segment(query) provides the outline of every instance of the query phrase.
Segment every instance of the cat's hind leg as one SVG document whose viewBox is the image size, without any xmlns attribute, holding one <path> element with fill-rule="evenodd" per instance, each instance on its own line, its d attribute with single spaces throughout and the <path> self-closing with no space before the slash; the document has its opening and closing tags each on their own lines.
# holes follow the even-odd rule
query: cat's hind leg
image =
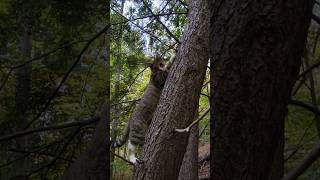
<svg viewBox="0 0 320 180">
<path fill-rule="evenodd" d="M 137 146 L 135 145 L 129 140 L 128 142 L 129 158 L 130 162 L 132 162 L 134 164 L 138 163 L 142 163 L 142 161 L 136 157 Z"/>
</svg>

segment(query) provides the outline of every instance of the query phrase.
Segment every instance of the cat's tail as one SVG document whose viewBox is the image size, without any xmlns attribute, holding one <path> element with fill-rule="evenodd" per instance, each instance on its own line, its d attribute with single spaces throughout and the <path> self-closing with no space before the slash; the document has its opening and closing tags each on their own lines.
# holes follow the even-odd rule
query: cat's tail
<svg viewBox="0 0 320 180">
<path fill-rule="evenodd" d="M 121 138 L 118 139 L 118 138 L 114 141 L 112 143 L 112 147 L 114 148 L 118 148 L 124 145 L 128 139 L 129 135 L 130 128 L 129 121 L 126 125 L 124 130 L 123 131 Z"/>
</svg>

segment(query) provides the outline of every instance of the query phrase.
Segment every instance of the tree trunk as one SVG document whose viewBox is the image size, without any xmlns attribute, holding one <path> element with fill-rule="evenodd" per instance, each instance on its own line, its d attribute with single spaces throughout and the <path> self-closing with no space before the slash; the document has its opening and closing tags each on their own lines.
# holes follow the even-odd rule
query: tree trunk
<svg viewBox="0 0 320 180">
<path fill-rule="evenodd" d="M 177 179 L 188 141 L 188 134 L 174 132 L 174 128 L 184 128 L 193 121 L 197 110 L 202 84 L 205 76 L 206 68 L 208 61 L 208 29 L 209 21 L 208 17 L 207 0 L 193 0 L 190 5 L 190 14 L 188 15 L 189 23 L 186 28 L 183 36 L 182 41 L 175 60 L 171 68 L 158 105 L 149 129 L 140 159 L 144 162 L 136 167 L 135 175 L 135 179 L 150 179 L 154 180 L 171 179 Z"/>
<path fill-rule="evenodd" d="M 198 161 L 198 142 L 199 138 L 198 137 L 199 129 L 199 125 L 197 124 L 191 129 L 188 141 L 186 152 L 183 159 L 182 164 L 180 168 L 179 176 L 178 180 L 197 180 L 198 178 L 198 166 L 199 168 Z"/>
<path fill-rule="evenodd" d="M 122 46 L 121 46 L 123 34 L 123 24 L 119 24 L 118 37 L 118 39 L 116 39 L 116 49 L 117 55 L 116 53 L 115 70 L 115 84 L 114 88 L 115 94 L 113 99 L 116 103 L 120 101 L 121 92 L 120 94 L 121 76 L 121 71 L 122 67 L 121 63 L 122 53 Z M 121 113 L 122 105 L 123 104 L 119 103 L 112 108 L 112 119 L 113 119 L 112 123 L 112 127 L 111 138 L 113 142 L 115 142 L 118 134 L 119 128 L 119 121 Z M 125 0 L 121 0 L 121 3 L 120 12 L 122 16 L 124 9 Z M 114 156 L 112 153 L 110 156 L 110 164 L 114 165 Z M 111 173 L 112 177 L 114 175 L 113 168 L 111 165 Z M 114 151 L 114 148 L 112 148 L 111 151 Z"/>
<path fill-rule="evenodd" d="M 31 98 L 31 76 L 32 66 L 30 62 L 24 66 L 17 69 L 16 74 L 16 84 L 15 107 L 15 117 L 16 131 L 20 131 L 25 128 L 28 122 L 28 111 L 30 110 Z M 22 63 L 31 59 L 32 44 L 31 25 L 29 18 L 22 18 L 25 19 L 22 26 L 23 26 L 23 34 L 21 37 L 19 51 L 21 54 L 21 61 L 18 62 Z M 14 170 L 12 174 L 16 174 L 11 178 L 14 179 L 21 180 L 25 179 L 31 164 L 31 160 L 28 158 L 22 158 L 22 160 L 16 161 Z M 27 137 L 21 137 L 15 140 L 15 148 L 19 150 L 26 150 L 28 145 L 28 141 Z M 19 158 L 20 154 L 14 156 Z"/>
<path fill-rule="evenodd" d="M 70 167 L 66 172 L 62 178 L 64 180 L 105 180 L 110 178 L 110 153 L 109 155 L 110 142 L 110 107 L 110 48 L 109 31 L 107 31 L 105 35 L 105 40 L 103 53 L 102 58 L 104 62 L 105 60 L 107 81 L 106 84 L 106 99 L 102 109 L 101 118 L 99 122 L 96 126 L 95 132 L 91 140 L 88 144 L 86 149 L 80 156 Z M 107 14 L 107 22 L 110 22 L 110 3 L 108 0 L 106 4 Z"/>
<path fill-rule="evenodd" d="M 109 139 L 107 136 L 107 132 L 109 119 L 108 115 L 109 107 L 105 106 L 101 118 L 99 122 L 96 126 L 95 132 L 91 140 L 88 144 L 86 149 L 74 163 L 70 167 L 62 178 L 62 180 L 87 180 L 91 179 L 98 180 L 106 180 L 109 176 L 108 169 L 109 171 L 109 162 L 108 157 L 109 159 L 107 148 L 108 150 L 108 144 L 110 144 Z"/>
<path fill-rule="evenodd" d="M 287 106 L 290 93 L 298 75 L 303 52 L 313 4 L 312 0 L 303 1 L 297 0 L 286 1 L 282 0 L 263 1 L 243 0 L 217 0 L 210 3 L 211 17 L 210 37 L 211 43 L 211 80 L 213 80 L 211 84 L 211 103 L 212 107 L 211 114 L 212 127 L 211 140 L 212 144 L 211 179 L 219 180 L 238 179 L 255 179 L 263 180 L 271 178 L 280 179 L 283 174 L 274 175 L 272 165 L 280 165 L 276 161 L 282 161 L 283 156 L 278 157 L 277 152 L 283 152 L 284 119 L 287 112 Z M 283 163 L 281 163 L 278 171 L 283 172 Z"/>
</svg>

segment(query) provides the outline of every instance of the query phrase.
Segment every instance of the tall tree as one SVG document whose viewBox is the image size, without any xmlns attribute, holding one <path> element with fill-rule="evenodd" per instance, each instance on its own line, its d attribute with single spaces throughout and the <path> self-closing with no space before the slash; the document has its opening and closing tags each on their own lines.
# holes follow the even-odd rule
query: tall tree
<svg viewBox="0 0 320 180">
<path fill-rule="evenodd" d="M 31 74 L 32 66 L 30 62 L 24 66 L 16 70 L 16 77 L 15 108 L 15 119 L 14 119 L 16 127 L 16 132 L 25 128 L 28 122 L 28 116 L 30 112 L 31 92 Z M 22 4 L 21 8 L 25 10 L 24 13 L 21 13 L 17 21 L 21 22 L 21 35 L 19 49 L 20 57 L 19 62 L 23 63 L 31 59 L 32 45 L 32 20 L 29 13 L 28 15 L 29 10 Z M 16 175 L 13 175 L 12 179 L 20 179 L 22 180 L 27 178 L 25 176 L 28 171 L 29 167 L 31 164 L 30 159 L 24 157 L 23 159 L 15 163 L 15 167 L 16 171 L 12 172 Z M 14 148 L 20 150 L 24 150 L 28 145 L 28 141 L 27 137 L 21 137 L 16 140 L 16 144 Z"/>
<path fill-rule="evenodd" d="M 82 152 L 75 162 L 71 165 L 62 178 L 64 180 L 89 180 L 87 179 L 104 180 L 109 179 L 110 175 L 110 158 L 109 154 L 110 140 L 110 132 L 109 134 L 110 126 L 110 63 L 110 36 L 109 31 L 105 32 L 101 42 L 103 48 L 101 58 L 104 62 L 106 71 L 106 98 L 100 114 L 100 120 L 98 124 L 97 122 L 96 128 L 91 140 L 87 145 L 86 150 Z M 106 19 L 110 24 L 110 1 L 106 1 L 106 7 L 107 13 Z"/>
<path fill-rule="evenodd" d="M 185 153 L 184 156 L 182 164 L 180 168 L 179 176 L 178 180 L 194 180 L 198 179 L 198 147 L 199 137 L 198 139 L 199 128 L 198 123 L 196 126 L 191 129 L 189 137 L 188 142 L 187 148 Z"/>
<path fill-rule="evenodd" d="M 208 6 L 206 0 L 193 0 L 190 5 L 190 11 L 188 17 L 189 21 L 182 38 L 181 44 L 174 62 L 170 70 L 167 81 L 164 88 L 151 124 L 149 128 L 141 157 L 143 164 L 137 166 L 135 173 L 135 179 L 152 179 L 156 180 L 163 179 L 177 179 L 188 141 L 188 133 L 178 133 L 173 130 L 176 128 L 183 128 L 193 121 L 196 113 L 203 81 L 205 76 L 206 68 L 208 61 L 208 26 L 209 22 L 208 13 Z"/>
<path fill-rule="evenodd" d="M 284 121 L 287 111 L 288 100 L 293 86 L 297 78 L 306 39 L 307 32 L 310 21 L 313 0 L 302 1 L 298 0 L 285 1 L 281 0 L 260 1 L 244 0 L 220 0 L 210 2 L 211 20 L 210 28 L 211 74 L 211 106 L 212 135 L 211 141 L 214 145 L 211 150 L 212 154 L 211 169 L 211 178 L 216 180 L 237 179 L 258 179 L 262 180 L 271 178 L 276 179 L 281 179 L 283 174 L 283 151 Z M 275 176 L 272 165 L 278 166 L 279 175 Z"/>
<path fill-rule="evenodd" d="M 119 101 L 119 99 L 121 95 L 120 87 L 121 83 L 121 73 L 122 65 L 121 61 L 122 57 L 123 29 L 123 24 L 119 24 L 117 29 L 116 46 L 116 54 L 115 66 L 115 70 L 114 74 L 115 78 L 114 93 L 115 91 L 114 98 L 115 101 Z M 118 125 L 119 125 L 121 113 L 122 104 L 120 103 L 113 107 L 111 112 L 112 116 L 112 127 L 111 138 L 113 142 L 114 142 L 116 138 L 119 131 Z M 121 0 L 120 3 L 120 14 L 123 15 L 124 9 L 125 0 Z M 111 174 L 113 174 L 112 170 L 113 168 L 114 160 L 114 156 L 112 153 L 110 158 L 111 170 Z M 114 151 L 114 148 L 110 150 Z"/>
</svg>

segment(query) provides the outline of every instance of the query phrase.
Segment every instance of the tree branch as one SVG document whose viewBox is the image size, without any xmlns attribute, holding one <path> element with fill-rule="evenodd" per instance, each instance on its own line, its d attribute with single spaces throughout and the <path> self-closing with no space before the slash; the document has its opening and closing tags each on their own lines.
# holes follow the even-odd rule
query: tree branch
<svg viewBox="0 0 320 180">
<path fill-rule="evenodd" d="M 200 132 L 199 134 L 199 138 L 202 137 L 202 136 L 204 132 L 208 126 L 208 124 L 206 124 L 204 128 L 203 126 L 203 128 Z"/>
<path fill-rule="evenodd" d="M 312 14 L 312 21 L 313 19 L 316 23 L 320 24 L 320 17 L 319 17 L 314 14 Z"/>
<path fill-rule="evenodd" d="M 179 2 L 183 5 L 185 9 L 190 10 L 188 8 L 188 4 L 182 1 L 183 0 L 178 0 L 178 2 Z"/>
<path fill-rule="evenodd" d="M 87 42 L 83 48 L 72 65 L 63 78 L 60 83 L 44 106 L 38 114 L 29 122 L 25 128 L 26 129 L 32 125 L 42 114 L 49 106 L 51 103 L 51 102 L 55 97 L 58 94 L 59 90 L 67 79 L 71 73 L 80 61 L 82 56 L 89 47 L 91 44 L 93 42 L 101 35 L 107 31 L 111 26 L 110 24 L 108 25 L 107 25 L 100 31 L 96 34 L 90 39 Z"/>
<path fill-rule="evenodd" d="M 189 126 L 183 129 L 175 129 L 175 132 L 181 132 L 179 133 L 184 132 L 190 132 L 190 129 L 201 120 L 206 116 L 209 111 L 210 113 L 210 108 L 208 109 L 203 113 L 201 117 L 200 117 L 196 120 L 192 122 Z"/>
<path fill-rule="evenodd" d="M 68 43 L 54 49 L 43 54 L 33 58 L 25 62 L 15 66 L 11 67 L 4 67 L 10 69 L 5 78 L 4 79 L 3 83 L 0 86 L 0 93 L 1 91 L 11 75 L 13 71 L 14 70 L 25 66 L 26 65 L 38 60 L 42 60 L 41 59 L 50 55 L 57 52 L 58 51 L 65 48 L 79 43 L 86 42 L 88 42 L 85 40 L 79 40 L 74 42 Z"/>
<path fill-rule="evenodd" d="M 39 132 L 49 131 L 63 129 L 73 127 L 80 127 L 85 126 L 98 121 L 100 120 L 100 117 L 94 117 L 94 118 L 82 121 L 74 122 L 70 122 L 57 125 L 50 126 L 46 127 L 42 127 L 28 130 L 21 131 L 16 133 L 1 137 L 0 138 L 0 143 L 5 141 L 23 136 L 34 133 Z"/>
<path fill-rule="evenodd" d="M 181 44 L 181 43 L 177 37 L 171 32 L 165 24 L 163 24 L 163 23 L 157 15 L 156 17 L 152 10 L 145 1 L 146 0 L 142 0 L 143 3 L 148 10 L 156 19 L 164 28 L 167 33 L 174 39 L 175 39 L 176 42 L 180 44 Z"/>
<path fill-rule="evenodd" d="M 302 107 L 314 113 L 315 114 L 320 115 L 320 112 L 318 108 L 310 104 L 300 101 L 292 99 L 290 99 L 289 102 L 289 104 L 297 106 Z"/>
<path fill-rule="evenodd" d="M 313 162 L 317 160 L 317 159 L 320 155 L 320 142 L 317 143 L 317 144 L 311 151 L 302 161 L 297 167 L 286 176 L 282 179 L 285 180 L 294 180 L 298 179 L 298 178 L 302 173 L 306 171 L 309 166 L 312 165 Z"/>
<path fill-rule="evenodd" d="M 10 69 L 6 76 L 4 78 L 3 82 L 0 86 L 0 92 L 1 92 L 7 82 L 13 71 L 13 69 Z"/>
<path fill-rule="evenodd" d="M 112 151 L 110 151 L 113 155 L 121 159 L 131 165 L 134 165 L 132 162 L 117 154 Z"/>
<path fill-rule="evenodd" d="M 30 177 L 33 174 L 40 171 L 45 168 L 49 168 L 55 164 L 55 163 L 60 157 L 64 152 L 69 145 L 73 139 L 78 133 L 80 130 L 80 128 L 76 129 L 72 135 L 63 146 L 56 156 L 48 163 L 43 166 L 38 168 L 35 170 L 34 170 L 26 175 L 26 177 Z"/>
<path fill-rule="evenodd" d="M 40 152 L 27 151 L 23 150 L 14 149 L 10 149 L 8 150 L 13 152 L 27 154 L 29 155 L 30 154 L 35 154 L 43 156 L 53 157 L 57 156 L 55 154 Z M 62 157 L 59 157 L 59 160 L 61 160 L 69 162 L 73 162 L 73 160 Z"/>
<path fill-rule="evenodd" d="M 319 66 L 320 66 L 320 61 L 316 63 L 311 66 L 299 75 L 299 77 L 303 77 L 304 76 L 315 68 Z"/>
<path fill-rule="evenodd" d="M 116 13 L 124 18 L 129 22 L 131 23 L 142 31 L 148 34 L 158 41 L 162 44 L 168 47 L 170 46 L 165 43 L 152 33 L 146 30 L 142 27 L 135 23 L 134 22 L 123 15 L 115 10 L 111 7 L 111 11 L 112 10 Z M 154 16 L 149 16 L 152 17 Z"/>
</svg>

